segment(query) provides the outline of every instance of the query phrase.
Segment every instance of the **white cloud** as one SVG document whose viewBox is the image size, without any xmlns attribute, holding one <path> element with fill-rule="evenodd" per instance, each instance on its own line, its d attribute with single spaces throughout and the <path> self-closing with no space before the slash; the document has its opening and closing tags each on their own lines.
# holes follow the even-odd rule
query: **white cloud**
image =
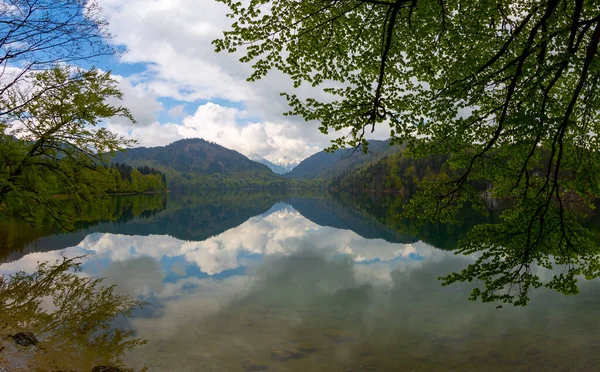
<svg viewBox="0 0 600 372">
<path fill-rule="evenodd" d="M 130 79 L 117 75 L 111 76 L 118 82 L 118 86 L 123 94 L 123 100 L 112 99 L 111 103 L 115 105 L 121 105 L 128 108 L 136 121 L 135 127 L 142 127 L 150 125 L 156 121 L 160 112 L 163 108 L 161 103 L 159 102 L 157 93 L 145 84 L 140 82 L 136 83 Z M 111 119 L 112 124 L 118 124 L 124 126 L 130 126 L 133 124 L 126 118 L 116 117 Z"/>
<path fill-rule="evenodd" d="M 184 118 L 182 122 L 153 124 L 142 129 L 133 126 L 132 136 L 142 145 L 151 146 L 165 144 L 175 139 L 185 137 L 202 137 L 246 154 L 255 153 L 269 159 L 275 159 L 285 155 L 299 160 L 329 145 L 330 139 L 337 137 L 334 133 L 326 137 L 318 129 L 319 123 L 306 122 L 301 118 L 283 118 L 282 113 L 289 110 L 286 101 L 278 93 L 292 90 L 290 80 L 281 73 L 273 72 L 259 82 L 249 83 L 245 80 L 251 74 L 251 65 L 239 63 L 239 55 L 214 52 L 213 40 L 222 36 L 222 32 L 228 28 L 232 20 L 226 17 L 228 7 L 215 1 L 175 0 L 99 0 L 115 37 L 114 42 L 125 45 L 129 51 L 120 60 L 124 63 L 146 63 L 146 70 L 129 78 L 143 83 L 146 90 L 159 96 L 187 102 L 194 102 L 200 100 L 216 102 L 226 101 L 244 103 L 244 111 L 229 113 L 219 122 L 214 116 L 215 106 L 201 105 L 195 114 Z M 324 93 L 309 86 L 303 86 L 296 92 L 300 97 L 313 96 L 324 97 Z M 376 131 L 376 138 L 386 138 L 390 130 L 382 127 Z M 255 123 L 239 124 L 243 118 L 257 118 Z M 169 113 L 172 120 L 176 119 L 179 109 Z M 120 128 L 119 133 L 126 133 L 129 128 Z M 149 113 L 154 112 L 151 105 Z"/>
<path fill-rule="evenodd" d="M 289 154 L 300 160 L 320 150 L 320 146 L 310 143 L 305 139 L 296 135 L 298 131 L 295 122 L 253 122 L 240 124 L 239 120 L 243 112 L 237 109 L 225 107 L 210 102 L 199 106 L 194 114 L 186 116 L 180 123 L 171 123 L 161 124 L 155 122 L 148 126 L 135 126 L 131 128 L 125 127 L 120 124 L 109 123 L 107 127 L 117 133 L 137 139 L 141 146 L 154 146 L 165 145 L 178 139 L 199 137 L 219 144 L 223 146 L 240 152 L 246 155 L 255 154 L 274 158 Z M 326 143 L 327 139 L 323 135 L 321 144 Z"/>
<path fill-rule="evenodd" d="M 169 110 L 168 113 L 171 118 L 176 118 L 181 117 L 184 113 L 184 106 L 182 105 L 176 105 Z"/>
<path fill-rule="evenodd" d="M 116 290 L 121 293 L 133 296 L 145 296 L 162 291 L 164 274 L 158 262 L 150 257 L 144 256 L 137 258 L 112 262 L 109 267 L 104 270 L 101 276 L 107 278 L 105 285 L 116 285 Z"/>
<path fill-rule="evenodd" d="M 150 78 L 152 86 L 163 94 L 167 94 L 177 99 L 186 100 L 209 99 L 217 97 L 234 101 L 246 100 L 253 95 L 251 86 L 243 82 L 249 71 L 247 66 L 240 65 L 234 56 L 215 53 L 211 41 L 219 37 L 229 24 L 226 14 L 226 7 L 216 2 L 200 2 L 192 0 L 137 0 L 124 2 L 113 0 L 100 1 L 115 37 L 115 42 L 126 45 L 129 52 L 122 57 L 122 61 L 128 63 L 150 63 L 147 74 Z"/>
</svg>

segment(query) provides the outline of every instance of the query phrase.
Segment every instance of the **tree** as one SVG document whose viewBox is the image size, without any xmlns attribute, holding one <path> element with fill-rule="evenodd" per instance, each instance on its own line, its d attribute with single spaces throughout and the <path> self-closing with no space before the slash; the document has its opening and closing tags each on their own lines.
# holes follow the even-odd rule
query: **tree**
<svg viewBox="0 0 600 372">
<path fill-rule="evenodd" d="M 303 99 L 294 94 L 284 93 L 291 106 L 290 114 L 321 122 L 322 133 L 337 129 L 349 134 L 333 141 L 331 149 L 362 145 L 366 152 L 365 131 L 387 124 L 394 143 L 408 143 L 409 153 L 415 156 L 451 154 L 448 163 L 460 174 L 451 180 L 427 181 L 406 210 L 424 220 L 449 222 L 466 203 L 482 207 L 482 195 L 476 184 L 489 184 L 492 197 L 512 199 L 512 206 L 504 211 L 500 223 L 477 226 L 457 249 L 464 253 L 482 252 L 476 262 L 460 273 L 444 277 L 445 283 L 477 279 L 485 284 L 473 292 L 473 298 L 525 305 L 530 288 L 544 285 L 564 293 L 577 293 L 577 276 L 598 277 L 600 268 L 598 244 L 581 224 L 582 215 L 594 207 L 593 202 L 600 193 L 599 114 L 600 63 L 597 52 L 600 41 L 600 11 L 593 0 L 527 0 L 518 2 L 490 0 L 260 0 L 243 3 L 231 0 L 219 0 L 229 6 L 233 25 L 215 45 L 217 51 L 243 52 L 242 62 L 252 62 L 254 70 L 249 80 L 258 80 L 275 68 L 290 76 L 297 87 L 306 82 L 330 94 L 329 100 Z M 537 265 L 547 268 L 563 267 L 565 272 L 544 283 L 532 269 Z"/>
<path fill-rule="evenodd" d="M 15 85 L 27 86 L 29 81 L 34 76 L 31 71 L 43 71 L 54 68 L 62 64 L 93 63 L 100 57 L 120 53 L 122 49 L 108 44 L 111 36 L 107 29 L 107 23 L 101 16 L 101 10 L 96 0 L 9 0 L 0 2 L 0 97 Z M 0 116 L 20 107 L 2 106 L 0 110 Z M 46 86 L 48 90 L 59 89 L 59 86 Z M 29 99 L 36 99 L 37 95 L 29 95 Z M 39 90 L 38 94 L 44 94 Z"/>
<path fill-rule="evenodd" d="M 103 127 L 98 128 L 101 120 L 119 115 L 133 119 L 126 108 L 109 104 L 107 100 L 113 98 L 120 99 L 122 96 L 110 74 L 93 69 L 89 71 L 65 67 L 35 73 L 32 87 L 24 91 L 16 84 L 0 98 L 0 103 L 7 107 L 20 107 L 7 113 L 0 121 L 0 191 L 0 203 L 6 203 L 30 217 L 42 216 L 45 212 L 62 223 L 71 223 L 74 216 L 63 214 L 53 193 L 69 194 L 76 199 L 86 199 L 103 194 L 111 180 L 109 169 L 104 166 L 109 155 L 133 142 L 116 135 Z M 62 86 L 59 90 L 48 90 L 48 86 Z M 36 98 L 30 99 L 33 94 Z"/>
<path fill-rule="evenodd" d="M 104 160 L 99 154 L 106 152 L 111 153 L 132 144 L 103 128 L 96 129 L 101 120 L 117 115 L 132 117 L 124 107 L 105 104 L 105 99 L 122 97 L 110 75 L 90 67 L 102 57 L 121 53 L 122 49 L 109 44 L 111 36 L 107 29 L 107 23 L 96 0 L 8 0 L 0 3 L 0 209 L 7 205 L 37 222 L 47 213 L 67 227 L 74 217 L 59 208 L 53 194 L 70 194 L 77 199 L 102 193 L 110 177 L 110 170 L 100 166 Z"/>
</svg>

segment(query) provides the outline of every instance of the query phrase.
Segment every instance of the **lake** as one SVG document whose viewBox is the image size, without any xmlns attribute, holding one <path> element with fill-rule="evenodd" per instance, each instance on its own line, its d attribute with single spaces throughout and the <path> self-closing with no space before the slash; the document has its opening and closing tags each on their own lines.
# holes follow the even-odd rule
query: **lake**
<svg viewBox="0 0 600 372">
<path fill-rule="evenodd" d="M 130 295 L 147 302 L 147 306 L 116 322 L 149 342 L 122 356 L 125 364 L 137 370 L 147 365 L 150 371 L 353 371 L 567 371 L 596 370 L 600 364 L 600 281 L 580 282 L 581 294 L 567 297 L 541 288 L 532 293 L 529 306 L 497 309 L 496 305 L 467 301 L 473 284 L 440 285 L 438 277 L 464 268 L 474 258 L 454 255 L 457 240 L 473 225 L 489 218 L 466 213 L 456 225 L 434 225 L 419 227 L 396 217 L 403 201 L 390 195 L 374 196 L 326 195 L 321 192 L 268 193 L 247 191 L 184 195 L 158 195 L 115 198 L 108 207 L 119 212 L 102 214 L 98 221 L 89 221 L 70 234 L 61 234 L 51 228 L 35 231 L 26 226 L 0 231 L 1 255 L 0 275 L 33 271 L 38 263 L 91 252 L 95 253 L 83 263 L 82 275 L 102 277 L 120 293 Z"/>
</svg>

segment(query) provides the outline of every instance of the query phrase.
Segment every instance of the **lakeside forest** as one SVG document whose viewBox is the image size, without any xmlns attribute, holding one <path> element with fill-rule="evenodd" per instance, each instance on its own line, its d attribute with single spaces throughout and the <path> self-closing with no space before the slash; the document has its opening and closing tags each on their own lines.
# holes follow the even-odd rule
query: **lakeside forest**
<svg viewBox="0 0 600 372">
<path fill-rule="evenodd" d="M 330 153 L 322 151 L 304 160 L 289 173 L 277 175 L 265 166 L 249 159 L 237 152 L 201 139 L 188 139 L 178 141 L 164 147 L 148 148 L 135 148 L 107 157 L 107 164 L 95 164 L 79 169 L 74 169 L 67 175 L 72 178 L 65 185 L 59 177 L 67 177 L 43 165 L 27 168 L 17 162 L 13 164 L 5 158 L 6 178 L 10 177 L 12 167 L 23 167 L 27 170 L 16 177 L 12 176 L 15 187 L 32 192 L 44 193 L 53 198 L 68 197 L 73 194 L 84 195 L 80 188 L 85 186 L 88 190 L 85 194 L 94 198 L 119 194 L 128 194 L 162 192 L 194 192 L 221 189 L 274 189 L 315 188 L 335 190 L 399 192 L 408 195 L 415 194 L 420 180 L 441 178 L 448 179 L 449 168 L 443 157 L 412 159 L 404 156 L 400 147 L 391 145 L 389 141 L 371 141 L 369 154 L 349 149 L 338 150 Z M 4 201 L 4 213 L 9 215 L 20 211 L 20 207 L 12 203 L 10 197 Z M 30 147 L 23 143 L 20 150 L 22 159 Z M 74 215 L 70 212 L 63 212 L 65 216 Z M 37 184 L 31 183 L 32 178 L 36 178 Z M 57 152 L 59 165 L 61 154 Z M 50 161 L 39 155 L 41 160 Z"/>
</svg>

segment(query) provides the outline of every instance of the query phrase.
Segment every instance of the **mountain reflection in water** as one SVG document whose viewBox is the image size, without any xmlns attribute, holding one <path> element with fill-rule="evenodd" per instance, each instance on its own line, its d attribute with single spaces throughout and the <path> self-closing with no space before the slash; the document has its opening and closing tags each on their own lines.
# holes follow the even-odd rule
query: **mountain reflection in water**
<svg viewBox="0 0 600 372">
<path fill-rule="evenodd" d="M 84 274 L 104 277 L 106 284 L 116 284 L 116 291 L 147 301 L 149 305 L 133 314 L 127 325 L 149 343 L 131 350 L 124 359 L 127 365 L 138 368 L 146 365 L 153 371 L 341 371 L 540 370 L 593 370 L 598 365 L 600 290 L 597 280 L 580 284 L 582 294 L 570 298 L 543 289 L 532 294 L 531 304 L 524 308 L 496 309 L 494 305 L 466 301 L 472 288 L 465 283 L 442 287 L 437 277 L 462 269 L 473 260 L 426 244 L 422 240 L 452 246 L 470 221 L 451 227 L 430 227 L 425 231 L 388 225 L 364 208 L 352 208 L 339 199 L 274 195 L 243 195 L 239 199 L 217 199 L 177 204 L 146 218 L 135 218 L 125 223 L 91 227 L 78 233 L 79 241 L 59 251 L 28 252 L 17 260 L 0 265 L 0 274 L 34 270 L 37 261 L 53 261 L 63 255 L 71 256 L 94 252 L 93 257 L 84 263 Z M 61 242 L 61 236 L 54 236 L 52 242 Z M 41 240 L 36 247 L 47 246 Z"/>
</svg>

